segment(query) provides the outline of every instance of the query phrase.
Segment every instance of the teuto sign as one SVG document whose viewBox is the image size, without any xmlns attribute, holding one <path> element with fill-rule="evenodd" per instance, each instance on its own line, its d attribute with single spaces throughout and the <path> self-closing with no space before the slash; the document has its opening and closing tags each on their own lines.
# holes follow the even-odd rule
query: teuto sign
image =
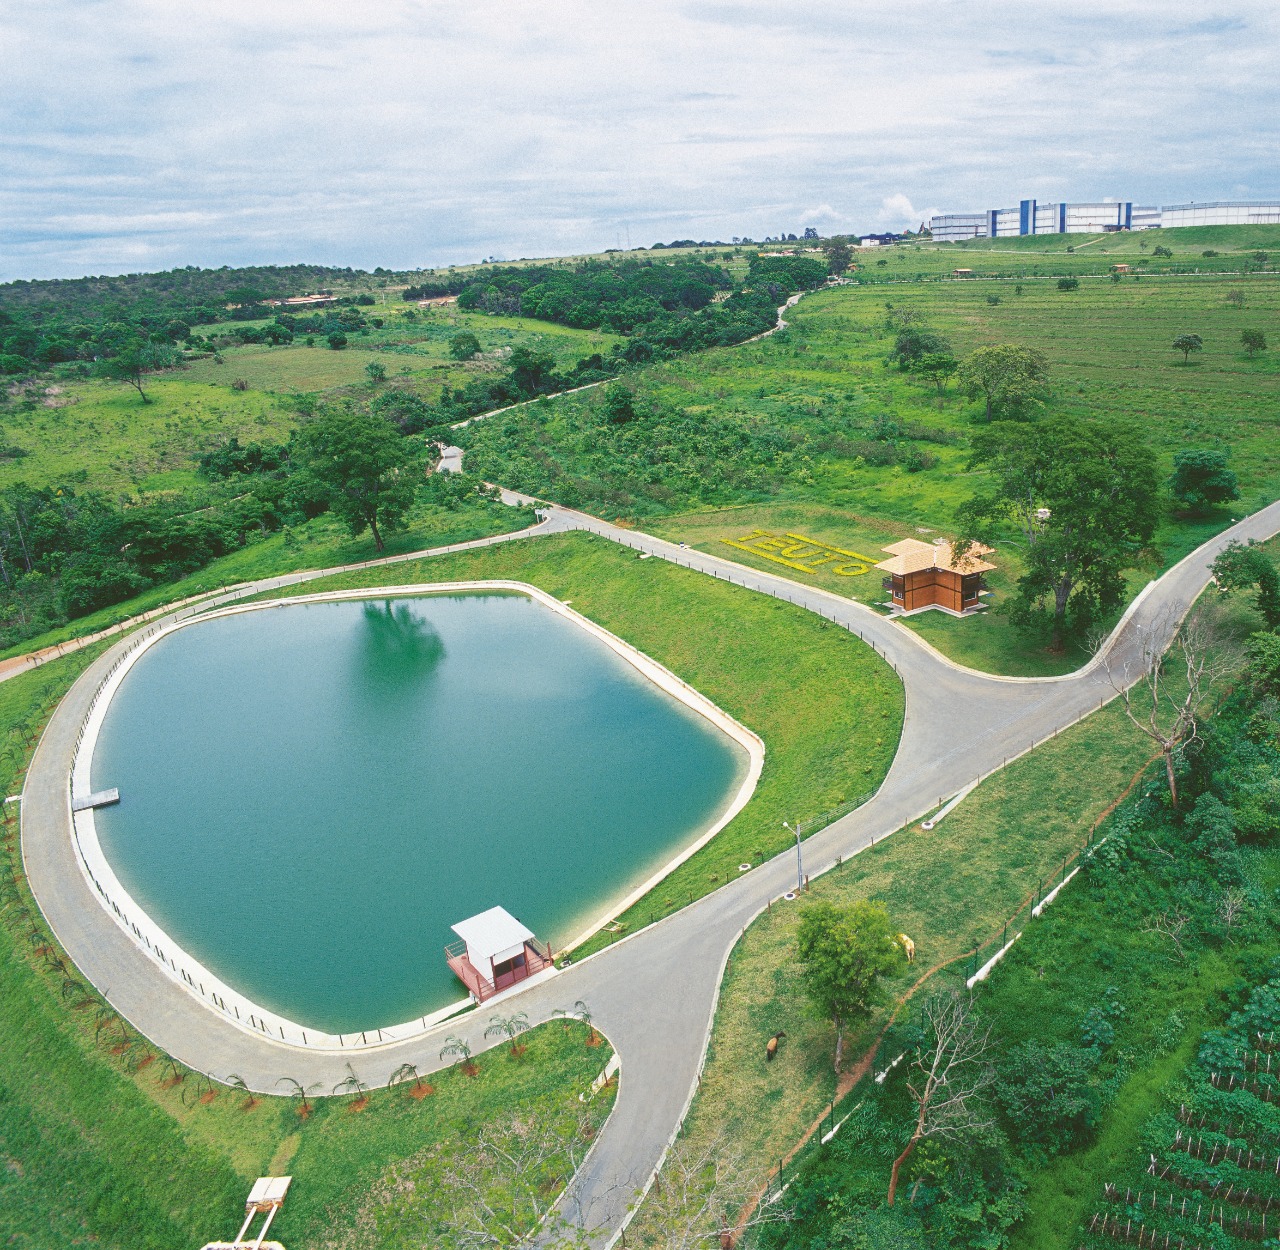
<svg viewBox="0 0 1280 1250">
<path fill-rule="evenodd" d="M 858 576 L 869 572 L 874 562 L 870 557 L 793 533 L 778 535 L 758 529 L 737 539 L 721 539 L 725 544 L 799 571 L 807 573 L 831 572 L 841 576 Z"/>
</svg>

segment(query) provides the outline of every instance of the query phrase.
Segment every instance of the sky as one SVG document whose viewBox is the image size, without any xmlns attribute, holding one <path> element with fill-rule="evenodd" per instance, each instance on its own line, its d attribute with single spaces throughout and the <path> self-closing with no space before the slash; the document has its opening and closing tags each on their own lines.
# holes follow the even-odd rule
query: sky
<svg viewBox="0 0 1280 1250">
<path fill-rule="evenodd" d="M 398 269 L 645 245 L 661 240 L 756 238 L 815 227 L 823 234 L 916 227 L 933 212 L 1010 206 L 1022 198 L 1162 202 L 1279 197 L 1280 7 L 1250 0 L 1223 8 L 1157 0 L 929 0 L 537 0 L 377 0 L 185 0 L 7 0 L 0 8 L 0 280 L 294 261 Z"/>
</svg>

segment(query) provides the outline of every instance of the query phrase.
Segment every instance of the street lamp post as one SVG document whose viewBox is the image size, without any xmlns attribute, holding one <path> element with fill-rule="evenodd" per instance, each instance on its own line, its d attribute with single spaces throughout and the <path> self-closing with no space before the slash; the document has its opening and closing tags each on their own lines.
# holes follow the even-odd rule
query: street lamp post
<svg viewBox="0 0 1280 1250">
<path fill-rule="evenodd" d="M 804 887 L 804 881 L 801 846 L 801 837 L 798 826 L 792 826 L 788 821 L 783 821 L 783 826 L 795 836 L 796 842 L 797 864 L 797 893 L 802 892 Z"/>
</svg>

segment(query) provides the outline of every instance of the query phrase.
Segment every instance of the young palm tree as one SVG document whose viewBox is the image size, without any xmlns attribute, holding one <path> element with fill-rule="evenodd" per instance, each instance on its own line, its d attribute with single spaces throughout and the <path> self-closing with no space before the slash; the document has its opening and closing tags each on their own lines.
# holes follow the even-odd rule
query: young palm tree
<svg viewBox="0 0 1280 1250">
<path fill-rule="evenodd" d="M 589 1032 L 587 1042 L 587 1046 L 598 1046 L 601 1040 L 592 1022 L 592 1015 L 583 1000 L 577 1000 L 571 1014 L 582 1023 L 588 1026 Z"/>
<path fill-rule="evenodd" d="M 407 1062 L 402 1064 L 393 1072 L 388 1083 L 389 1087 L 412 1080 L 413 1084 L 409 1096 L 419 1100 L 434 1091 L 432 1086 L 423 1080 L 415 1064 Z"/>
<path fill-rule="evenodd" d="M 291 1077 L 280 1077 L 276 1085 L 284 1084 L 288 1086 L 290 1095 L 299 1099 L 298 1115 L 303 1119 L 307 1119 L 313 1110 L 308 1096 L 321 1088 L 321 1082 L 306 1086 Z"/>
<path fill-rule="evenodd" d="M 244 1094 L 244 1100 L 242 1104 L 242 1110 L 249 1111 L 258 1105 L 258 1100 L 241 1075 L 233 1073 L 227 1076 L 227 1083 L 239 1093 Z"/>
<path fill-rule="evenodd" d="M 163 1071 L 166 1075 L 162 1078 L 162 1084 L 169 1088 L 179 1085 L 185 1080 L 186 1072 L 182 1065 L 177 1060 L 170 1056 L 166 1056 Z"/>
<path fill-rule="evenodd" d="M 181 1100 L 188 1106 L 197 1102 L 205 1104 L 211 1103 L 217 1096 L 216 1088 L 211 1078 L 205 1074 L 198 1072 L 195 1084 L 184 1089 Z"/>
<path fill-rule="evenodd" d="M 348 1075 L 333 1087 L 333 1095 L 348 1093 L 352 1094 L 352 1100 L 349 1106 L 349 1110 L 354 1111 L 363 1110 L 368 1104 L 368 1098 L 367 1087 L 354 1072 L 349 1061 L 346 1065 Z"/>
<path fill-rule="evenodd" d="M 467 1043 L 455 1035 L 446 1038 L 446 1043 L 439 1053 L 442 1060 L 449 1055 L 455 1056 L 463 1073 L 468 1076 L 474 1076 L 479 1071 L 472 1059 L 472 1050 Z"/>
<path fill-rule="evenodd" d="M 484 1036 L 505 1036 L 510 1043 L 512 1056 L 518 1057 L 525 1050 L 523 1046 L 517 1046 L 516 1039 L 519 1034 L 530 1028 L 526 1013 L 520 1012 L 510 1016 L 493 1016 Z"/>
</svg>

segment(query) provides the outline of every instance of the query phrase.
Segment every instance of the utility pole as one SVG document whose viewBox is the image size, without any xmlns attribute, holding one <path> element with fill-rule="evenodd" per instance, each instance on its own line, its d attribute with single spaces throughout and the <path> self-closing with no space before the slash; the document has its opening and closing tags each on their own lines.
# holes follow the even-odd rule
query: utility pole
<svg viewBox="0 0 1280 1250">
<path fill-rule="evenodd" d="M 803 892 L 804 882 L 801 845 L 801 837 L 798 824 L 794 826 L 787 821 L 783 821 L 783 826 L 795 836 L 796 842 L 797 864 L 797 893 Z"/>
</svg>

